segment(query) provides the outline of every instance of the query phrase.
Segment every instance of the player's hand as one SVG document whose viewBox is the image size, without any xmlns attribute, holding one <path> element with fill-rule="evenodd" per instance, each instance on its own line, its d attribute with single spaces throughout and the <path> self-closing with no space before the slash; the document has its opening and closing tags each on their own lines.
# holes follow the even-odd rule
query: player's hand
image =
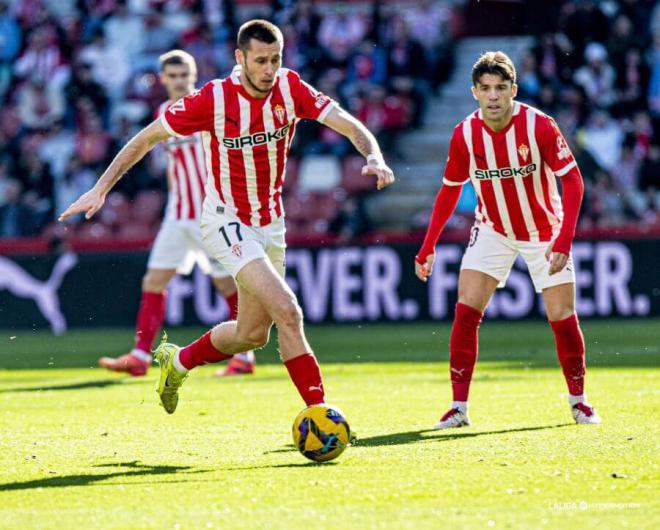
<svg viewBox="0 0 660 530">
<path fill-rule="evenodd" d="M 380 190 L 394 183 L 395 178 L 391 169 L 386 164 L 368 164 L 363 167 L 361 172 L 363 176 L 374 175 L 377 179 L 377 189 Z"/>
<path fill-rule="evenodd" d="M 427 282 L 428 277 L 431 276 L 435 259 L 435 253 L 428 255 L 425 262 L 422 266 L 415 259 L 415 273 L 418 278 L 423 282 Z"/>
<path fill-rule="evenodd" d="M 569 255 L 559 252 L 553 252 L 552 247 L 553 249 L 554 240 L 547 248 L 545 254 L 546 260 L 550 262 L 549 274 L 552 275 L 561 271 L 566 265 L 569 259 Z"/>
<path fill-rule="evenodd" d="M 68 207 L 59 217 L 59 221 L 63 221 L 70 217 L 81 213 L 85 213 L 85 218 L 88 220 L 102 207 L 105 201 L 105 195 L 94 188 L 85 193 L 77 200 Z"/>
</svg>

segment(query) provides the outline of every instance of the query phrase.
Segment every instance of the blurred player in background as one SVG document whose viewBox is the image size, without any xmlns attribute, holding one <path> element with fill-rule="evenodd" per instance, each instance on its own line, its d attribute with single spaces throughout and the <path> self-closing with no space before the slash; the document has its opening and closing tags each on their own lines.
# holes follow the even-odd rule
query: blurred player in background
<svg viewBox="0 0 660 530">
<path fill-rule="evenodd" d="M 135 344 L 131 352 L 117 358 L 103 357 L 99 360 L 99 365 L 110 370 L 128 373 L 135 376 L 145 375 L 151 363 L 151 350 L 154 337 L 162 325 L 165 317 L 167 286 L 176 273 L 189 274 L 196 262 L 210 275 L 217 290 L 226 300 L 229 307 L 229 320 L 235 320 L 238 302 L 237 288 L 231 275 L 214 259 L 209 257 L 203 245 L 199 220 L 201 216 L 207 172 L 201 132 L 182 137 L 168 139 L 164 144 L 168 159 L 167 173 L 169 194 L 165 217 L 152 247 L 145 276 L 142 283 L 142 296 L 137 320 Z M 174 50 L 160 56 L 160 81 L 167 91 L 168 99 L 156 110 L 156 118 L 160 117 L 171 104 L 193 92 L 197 76 L 196 62 L 191 55 L 181 50 Z M 255 359 L 252 350 L 234 356 L 220 375 L 232 375 L 254 373 Z"/>
<path fill-rule="evenodd" d="M 455 127 L 453 132 L 442 186 L 437 196 L 425 240 L 416 258 L 415 269 L 417 276 L 424 281 L 431 275 L 435 257 L 435 246 L 442 230 L 455 209 L 464 183 L 471 180 L 478 197 L 475 222 L 461 266 L 455 315 L 450 337 L 450 373 L 454 400 L 450 409 L 434 427 L 440 429 L 469 425 L 468 410 L 468 392 L 478 352 L 478 330 L 485 309 L 495 289 L 504 285 L 516 257 L 520 254 L 526 262 L 536 291 L 542 292 L 548 320 L 554 334 L 558 358 L 568 387 L 571 411 L 576 423 L 600 423 L 600 417 L 587 402 L 584 390 L 585 362 L 585 343 L 575 311 L 575 277 L 570 254 L 584 189 L 582 177 L 574 158 L 554 120 L 536 109 L 514 101 L 517 91 L 515 67 L 509 57 L 501 52 L 487 52 L 479 58 L 472 70 L 472 92 L 480 107 Z M 556 177 L 562 178 L 562 195 L 558 193 Z"/>
<path fill-rule="evenodd" d="M 264 20 L 251 20 L 239 29 L 235 54 L 237 64 L 229 77 L 211 81 L 199 90 L 171 105 L 164 114 L 129 141 L 95 185 L 63 213 L 61 219 L 84 211 L 90 219 L 102 206 L 106 195 L 119 178 L 155 145 L 169 137 L 184 137 L 202 131 L 208 171 L 207 191 L 201 221 L 203 239 L 210 252 L 238 282 L 239 307 L 237 320 L 220 324 L 185 348 L 163 342 L 154 353 L 161 364 L 161 377 L 158 389 L 162 404 L 168 413 L 174 413 L 178 402 L 178 390 L 190 370 L 202 364 L 231 358 L 237 352 L 260 348 L 268 342 L 272 323 L 277 326 L 281 358 L 306 405 L 318 404 L 326 401 L 320 368 L 303 330 L 303 315 L 293 292 L 284 280 L 286 247 L 282 191 L 287 156 L 299 119 L 314 119 L 330 127 L 349 139 L 367 161 L 361 173 L 376 177 L 378 189 L 391 184 L 395 178 L 384 161 L 377 141 L 368 129 L 329 98 L 301 80 L 298 74 L 282 67 L 283 34 L 276 26 Z"/>
</svg>

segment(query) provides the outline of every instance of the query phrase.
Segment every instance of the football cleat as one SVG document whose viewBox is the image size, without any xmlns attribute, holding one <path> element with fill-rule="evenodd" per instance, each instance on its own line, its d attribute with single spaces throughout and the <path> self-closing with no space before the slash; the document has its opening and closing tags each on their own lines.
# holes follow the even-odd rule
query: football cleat
<svg viewBox="0 0 660 530">
<path fill-rule="evenodd" d="M 438 423 L 433 426 L 433 429 L 438 430 L 452 428 L 457 428 L 470 425 L 470 421 L 468 417 L 467 412 L 463 412 L 456 408 L 452 408 L 442 416 Z"/>
<path fill-rule="evenodd" d="M 182 374 L 177 371 L 173 364 L 174 357 L 181 348 L 173 344 L 166 342 L 168 336 L 164 333 L 163 338 L 159 346 L 153 352 L 154 357 L 160 366 L 160 377 L 157 391 L 162 405 L 168 414 L 174 413 L 178 404 L 178 390 L 189 374 Z"/>
<path fill-rule="evenodd" d="M 145 376 L 151 363 L 143 361 L 130 353 L 128 353 L 116 358 L 108 357 L 101 357 L 98 361 L 98 365 L 111 371 L 128 373 L 133 376 Z"/>
<path fill-rule="evenodd" d="M 602 421 L 600 417 L 593 407 L 585 403 L 578 403 L 572 406 L 572 414 L 574 419 L 577 424 L 600 424 Z"/>
<path fill-rule="evenodd" d="M 256 361 L 247 361 L 241 358 L 237 355 L 234 355 L 228 362 L 225 368 L 216 372 L 215 375 L 218 377 L 222 377 L 253 374 L 256 366 Z"/>
</svg>

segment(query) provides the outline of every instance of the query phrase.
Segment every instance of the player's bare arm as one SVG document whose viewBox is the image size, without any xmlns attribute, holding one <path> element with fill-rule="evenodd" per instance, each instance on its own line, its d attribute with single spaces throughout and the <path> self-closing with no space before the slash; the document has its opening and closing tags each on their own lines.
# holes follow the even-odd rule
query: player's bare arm
<svg viewBox="0 0 660 530">
<path fill-rule="evenodd" d="M 112 162 L 96 183 L 92 189 L 85 193 L 60 215 L 59 220 L 62 221 L 76 214 L 85 213 L 85 218 L 90 219 L 103 205 L 107 194 L 129 169 L 138 162 L 157 144 L 170 136 L 159 120 L 155 120 L 131 139 L 116 156 Z"/>
<path fill-rule="evenodd" d="M 377 177 L 377 188 L 379 190 L 392 184 L 395 180 L 392 170 L 386 164 L 377 141 L 373 134 L 356 118 L 341 108 L 333 108 L 323 122 L 323 123 L 344 136 L 349 139 L 358 151 L 367 159 L 367 163 L 362 169 L 362 176 L 373 175 Z"/>
</svg>

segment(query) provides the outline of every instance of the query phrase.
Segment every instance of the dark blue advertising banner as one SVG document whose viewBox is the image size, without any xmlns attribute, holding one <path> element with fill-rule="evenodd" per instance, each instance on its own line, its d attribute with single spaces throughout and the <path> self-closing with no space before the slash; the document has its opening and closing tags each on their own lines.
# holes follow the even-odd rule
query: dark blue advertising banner
<svg viewBox="0 0 660 530">
<path fill-rule="evenodd" d="M 308 323 L 341 322 L 439 320 L 450 319 L 455 301 L 458 275 L 463 245 L 443 244 L 438 249 L 434 274 L 425 285 L 413 275 L 413 260 L 416 247 L 409 245 L 341 246 L 309 248 L 290 248 L 287 253 L 287 280 L 297 295 Z M 142 253 L 76 254 L 67 253 L 56 256 L 22 256 L 0 257 L 0 329 L 49 328 L 59 334 L 70 327 L 133 326 L 140 297 L 140 286 L 147 256 Z M 576 276 L 576 300 L 580 317 L 628 317 L 660 315 L 660 240 L 577 241 L 572 249 Z M 197 268 L 189 277 L 176 276 L 170 285 L 167 313 L 167 325 L 199 324 L 210 325 L 227 318 L 226 303 L 214 291 L 210 280 Z M 505 288 L 497 290 L 487 310 L 488 317 L 507 319 L 541 318 L 544 313 L 542 300 L 534 290 L 524 263 L 520 259 L 515 264 Z"/>
</svg>

